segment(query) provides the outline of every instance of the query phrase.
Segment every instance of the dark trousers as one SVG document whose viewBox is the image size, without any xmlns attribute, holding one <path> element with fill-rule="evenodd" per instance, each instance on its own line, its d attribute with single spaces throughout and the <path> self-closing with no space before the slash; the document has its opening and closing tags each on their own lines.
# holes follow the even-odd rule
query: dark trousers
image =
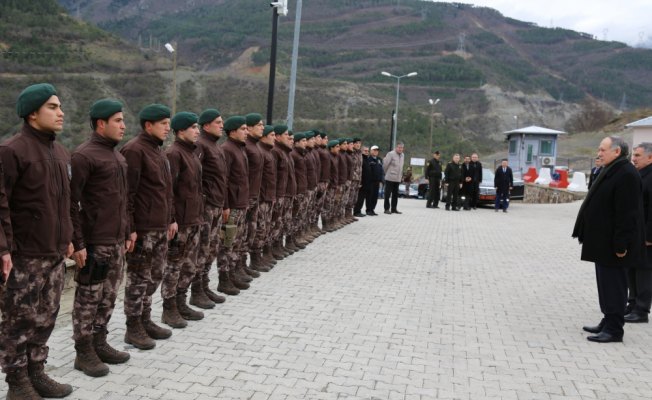
<svg viewBox="0 0 652 400">
<path fill-rule="evenodd" d="M 478 203 L 479 199 L 479 182 L 474 182 L 470 184 L 469 191 L 468 195 L 470 202 L 469 204 L 471 208 L 477 208 Z"/>
<path fill-rule="evenodd" d="M 495 209 L 503 208 L 502 209 L 506 211 L 509 205 L 509 192 L 507 192 L 497 191 L 495 201 Z"/>
<path fill-rule="evenodd" d="M 399 187 L 400 182 L 385 181 L 384 202 L 384 210 L 386 211 L 390 210 L 390 197 L 391 199 L 391 211 L 396 211 L 397 207 Z"/>
<path fill-rule="evenodd" d="M 652 301 L 652 269 L 648 268 L 630 268 L 628 271 L 628 286 L 629 292 L 628 299 L 628 303 L 631 308 L 631 310 L 640 314 L 649 314 Z"/>
<path fill-rule="evenodd" d="M 440 200 L 440 190 L 441 180 L 437 179 L 429 179 L 429 188 L 427 196 L 427 206 L 431 206 L 438 207 Z"/>
<path fill-rule="evenodd" d="M 379 192 L 380 182 L 373 182 L 370 184 L 370 188 L 367 192 L 366 203 L 366 213 L 369 213 L 370 211 L 374 211 L 378 201 L 378 196 Z"/>
<path fill-rule="evenodd" d="M 459 202 L 460 188 L 458 183 L 452 183 L 448 185 L 448 189 L 446 205 L 446 209 L 449 209 L 452 203 L 453 210 L 454 209 L 459 208 Z"/>
<path fill-rule="evenodd" d="M 354 213 L 361 213 L 362 207 L 367 197 L 367 194 L 370 189 L 369 188 L 370 185 L 362 185 L 358 191 L 357 195 L 357 199 L 356 203 L 354 207 Z"/>
<path fill-rule="evenodd" d="M 463 206 L 465 210 L 468 210 L 471 206 L 471 202 L 473 190 L 473 183 L 464 183 L 463 185 L 463 189 L 462 191 L 464 198 Z"/>
<path fill-rule="evenodd" d="M 627 269 L 619 267 L 605 265 L 597 263 L 595 265 L 597 286 L 599 298 L 600 309 L 604 316 L 602 321 L 603 331 L 613 335 L 619 336 L 623 335 L 624 317 L 624 313 L 627 301 Z"/>
</svg>

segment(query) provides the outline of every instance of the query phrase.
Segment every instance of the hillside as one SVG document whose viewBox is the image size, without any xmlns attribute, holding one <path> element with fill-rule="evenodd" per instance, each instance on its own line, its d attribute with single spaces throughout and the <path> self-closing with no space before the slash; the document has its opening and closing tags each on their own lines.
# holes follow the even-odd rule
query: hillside
<svg viewBox="0 0 652 400">
<path fill-rule="evenodd" d="M 633 49 L 619 42 L 601 42 L 584 34 L 561 29 L 549 29 L 504 17 L 495 10 L 458 4 L 402 0 L 398 8 L 396 0 L 304 0 L 295 125 L 298 130 L 319 126 L 332 132 L 355 133 L 382 146 L 388 142 L 391 111 L 394 107 L 395 81 L 379 75 L 384 70 L 397 74 L 418 71 L 418 76 L 401 81 L 399 136 L 409 147 L 425 154 L 431 119 L 427 98 L 440 98 L 435 117 L 434 143 L 442 149 L 491 151 L 503 147 L 501 132 L 514 128 L 516 115 L 519 126 L 537 124 L 563 130 L 569 120 L 582 113 L 586 97 L 612 110 L 620 106 L 625 93 L 629 109 L 647 106 L 652 102 L 652 82 L 641 78 L 650 74 L 652 51 Z M 160 49 L 165 42 L 178 42 L 179 57 L 179 96 L 176 108 L 198 111 L 208 105 L 217 106 L 226 114 L 265 110 L 266 103 L 271 12 L 267 2 L 252 0 L 59 0 L 72 15 L 65 15 L 53 0 L 10 0 L 0 5 L 0 26 L 3 49 L 19 49 L 28 38 L 37 37 L 32 46 L 46 46 L 50 49 L 66 48 L 67 55 L 54 60 L 47 56 L 38 62 L 28 59 L 15 60 L 10 53 L 0 53 L 0 83 L 9 90 L 0 92 L 0 133 L 7 135 L 18 125 L 11 106 L 19 88 L 36 79 L 47 79 L 63 88 L 62 97 L 68 111 L 67 144 L 71 147 L 82 139 L 87 130 L 84 115 L 91 100 L 106 94 L 122 98 L 128 106 L 129 135 L 134 133 L 133 116 L 146 102 L 159 101 L 170 104 L 172 88 L 170 56 Z M 279 51 L 275 121 L 285 119 L 288 79 L 294 19 L 291 0 L 289 16 L 280 18 Z M 29 34 L 23 28 L 29 20 L 49 28 L 33 27 Z M 72 17 L 76 15 L 106 31 Z"/>
</svg>

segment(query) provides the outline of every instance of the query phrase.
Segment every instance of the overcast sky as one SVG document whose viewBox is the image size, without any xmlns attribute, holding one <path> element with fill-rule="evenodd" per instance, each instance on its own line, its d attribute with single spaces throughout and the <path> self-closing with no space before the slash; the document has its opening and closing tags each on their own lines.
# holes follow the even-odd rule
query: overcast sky
<svg viewBox="0 0 652 400">
<path fill-rule="evenodd" d="M 652 43 L 652 24 L 650 20 L 652 13 L 652 0 L 628 0 L 624 1 L 606 0 L 527 0 L 523 1 L 507 0 L 462 0 L 460 2 L 493 8 L 499 11 L 505 16 L 528 22 L 534 22 L 543 27 L 561 27 L 595 35 L 598 39 L 603 40 L 606 32 L 607 40 L 621 41 L 635 47 L 641 43 L 641 35 L 648 48 Z"/>
</svg>

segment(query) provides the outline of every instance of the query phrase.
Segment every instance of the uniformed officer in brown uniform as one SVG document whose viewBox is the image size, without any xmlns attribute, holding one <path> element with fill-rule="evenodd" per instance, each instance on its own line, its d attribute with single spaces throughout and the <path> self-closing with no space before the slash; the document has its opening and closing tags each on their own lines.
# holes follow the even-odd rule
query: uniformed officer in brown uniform
<svg viewBox="0 0 652 400">
<path fill-rule="evenodd" d="M 286 211 L 291 204 L 292 200 L 288 193 L 288 179 L 290 175 L 290 158 L 289 154 L 292 150 L 292 140 L 289 134 L 288 127 L 284 125 L 276 125 L 274 129 L 275 135 L 275 145 L 272 150 L 275 160 L 277 169 L 276 178 L 276 201 L 273 208 L 272 225 L 273 254 L 276 260 L 280 260 L 292 253 L 284 247 L 283 238 L 285 227 L 288 222 L 286 220 Z"/>
<path fill-rule="evenodd" d="M 125 335 L 125 342 L 144 350 L 155 348 L 156 342 L 152 339 L 165 339 L 171 336 L 171 331 L 155 324 L 151 319 L 152 297 L 161 282 L 168 249 L 168 240 L 172 239 L 179 228 L 173 217 L 173 201 L 172 182 L 169 163 L 161 147 L 170 130 L 170 111 L 168 107 L 158 104 L 152 104 L 145 107 L 139 114 L 142 131 L 122 148 L 121 152 L 127 161 L 129 190 L 128 199 L 128 216 L 131 235 L 137 234 L 134 247 L 127 255 L 127 277 L 124 306 L 127 328 Z"/>
<path fill-rule="evenodd" d="M 272 247 L 273 243 L 272 238 L 272 219 L 274 206 L 276 202 L 277 169 L 276 160 L 272 151 L 275 144 L 275 137 L 274 126 L 270 125 L 266 125 L 263 130 L 263 133 L 257 145 L 261 151 L 263 158 L 263 174 L 261 185 L 259 200 L 259 208 L 257 230 L 253 251 L 256 252 L 262 251 L 261 264 L 257 270 L 265 272 L 272 268 L 276 262 L 272 252 Z"/>
<path fill-rule="evenodd" d="M 318 223 L 321 217 L 322 227 L 323 229 L 326 225 L 324 220 L 326 218 L 326 194 L 328 190 L 331 177 L 330 173 L 331 169 L 331 158 L 327 146 L 329 141 L 327 133 L 320 130 L 316 131 L 318 135 L 315 136 L 317 153 L 319 157 L 319 181 L 316 196 L 316 210 L 315 227 Z"/>
<path fill-rule="evenodd" d="M 75 252 L 72 257 L 78 267 L 74 278 L 77 284 L 72 315 L 76 355 L 74 367 L 91 376 L 105 376 L 109 371 L 107 364 L 118 364 L 126 362 L 130 357 L 128 353 L 116 350 L 106 342 L 108 323 L 112 315 L 119 288 L 124 276 L 125 252 L 131 245 L 132 239 L 128 237 L 127 206 L 127 164 L 125 158 L 117 151 L 116 146 L 124 137 L 125 125 L 121 102 L 111 99 L 102 99 L 92 104 L 89 115 L 93 132 L 89 140 L 79 146 L 72 155 L 71 214 L 74 229 L 73 242 Z"/>
<path fill-rule="evenodd" d="M 199 136 L 198 116 L 193 113 L 184 111 L 174 115 L 171 121 L 171 127 L 175 136 L 174 143 L 166 150 L 166 155 L 169 162 L 173 185 L 174 201 L 174 219 L 178 225 L 178 230 L 176 234 L 168 244 L 167 263 L 163 276 L 161 288 L 161 295 L 163 299 L 163 312 L 161 321 L 174 328 L 183 328 L 187 326 L 186 320 L 201 320 L 204 316 L 202 312 L 194 310 L 186 304 L 187 291 L 196 274 L 202 219 L 203 198 L 202 189 L 202 170 L 201 163 L 197 154 L 195 143 Z"/>
<path fill-rule="evenodd" d="M 226 299 L 209 289 L 209 275 L 211 267 L 217 256 L 220 245 L 220 233 L 223 222 L 222 213 L 226 195 L 227 169 L 222 147 L 217 144 L 223 133 L 224 121 L 218 109 L 206 109 L 199 115 L 200 136 L 196 144 L 202 165 L 202 181 L 203 193 L 205 198 L 200 250 L 198 263 L 200 268 L 193 282 L 193 290 L 190 303 L 199 307 L 199 302 L 192 301 L 197 295 L 198 290 L 195 286 L 200 285 L 207 297 L 215 303 L 223 303 Z M 239 291 L 228 278 L 228 264 L 218 264 L 219 278 L 218 291 L 228 295 L 237 295 Z"/>
<path fill-rule="evenodd" d="M 243 265 L 244 270 L 251 276 L 255 278 L 260 276 L 260 269 L 264 272 L 267 268 L 259 268 L 263 266 L 260 249 L 254 249 L 258 221 L 259 199 L 263 173 L 263 156 L 261 151 L 257 144 L 262 136 L 264 126 L 262 115 L 255 113 L 250 113 L 245 116 L 248 132 L 245 144 L 245 150 L 247 155 L 249 171 L 249 204 L 246 217 L 246 241 L 245 250 L 250 254 L 250 266 Z M 247 254 L 245 252 L 241 257 L 240 263 L 246 263 Z"/>
<path fill-rule="evenodd" d="M 0 189 L 0 221 L 3 233 L 0 237 L 0 250 L 3 266 L 3 277 L 6 281 L 0 304 L 3 319 L 0 323 L 0 363 L 8 384 L 7 400 L 39 399 L 43 397 L 65 397 L 73 391 L 70 385 L 57 383 L 44 373 L 44 366 L 48 353 L 47 342 L 55 324 L 64 283 L 65 257 L 72 254 L 72 224 L 70 216 L 70 155 L 61 144 L 56 142 L 56 134 L 63 130 L 64 114 L 55 88 L 49 84 L 42 83 L 27 87 L 19 96 L 16 107 L 17 115 L 25 121 L 20 132 L 0 145 L 0 155 L 4 176 L 4 192 Z M 11 225 L 7 217 L 7 203 L 9 205 Z M 11 248 L 11 257 L 6 251 Z"/>
<path fill-rule="evenodd" d="M 222 145 L 225 157 L 227 172 L 227 193 L 223 213 L 223 219 L 226 224 L 225 229 L 232 227 L 236 230 L 229 244 L 226 239 L 220 248 L 218 255 L 218 263 L 228 265 L 229 277 L 231 282 L 239 289 L 248 289 L 251 279 L 241 267 L 239 261 L 246 243 L 245 217 L 249 202 L 248 161 L 244 146 L 248 131 L 245 118 L 241 116 L 232 116 L 225 121 L 224 130 L 228 137 Z"/>
<path fill-rule="evenodd" d="M 300 236 L 301 229 L 306 220 L 306 202 L 308 181 L 307 176 L 308 172 L 306 162 L 306 150 L 307 140 L 304 133 L 296 133 L 294 136 L 294 147 L 291 156 L 294 163 L 294 177 L 296 181 L 296 193 L 293 200 L 291 227 L 286 238 L 286 246 L 295 251 L 305 248 L 308 243 L 304 238 Z"/>
<path fill-rule="evenodd" d="M 324 210 L 322 218 L 322 222 L 324 227 L 327 232 L 332 232 L 338 228 L 337 220 L 338 200 L 341 188 L 339 184 L 339 153 L 340 147 L 339 140 L 333 139 L 328 142 L 327 146 L 329 153 L 330 164 L 329 179 L 329 183 L 324 204 Z"/>
<path fill-rule="evenodd" d="M 319 229 L 316 223 L 318 214 L 315 207 L 317 189 L 320 171 L 319 164 L 320 160 L 316 148 L 315 135 L 315 131 L 308 131 L 305 133 L 307 141 L 306 150 L 307 151 L 306 158 L 308 185 L 308 193 L 306 203 L 307 220 L 302 230 L 303 237 L 311 243 L 319 235 Z"/>
</svg>

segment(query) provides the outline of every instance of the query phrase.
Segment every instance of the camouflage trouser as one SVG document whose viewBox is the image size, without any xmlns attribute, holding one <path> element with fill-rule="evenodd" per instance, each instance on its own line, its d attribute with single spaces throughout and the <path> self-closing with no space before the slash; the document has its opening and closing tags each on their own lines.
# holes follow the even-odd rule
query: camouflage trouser
<svg viewBox="0 0 652 400">
<path fill-rule="evenodd" d="M 73 339 L 78 340 L 86 336 L 90 336 L 94 333 L 105 332 L 113 312 L 119 288 L 123 280 L 125 261 L 125 251 L 124 242 L 113 245 L 93 245 L 92 250 L 94 254 L 94 259 L 99 263 L 106 263 L 109 267 L 108 273 L 104 282 L 93 284 L 83 284 L 77 283 L 74 300 L 74 306 L 72 314 L 73 326 Z M 87 245 L 87 251 L 91 251 L 91 245 Z"/>
<path fill-rule="evenodd" d="M 233 243 L 229 248 L 223 244 L 220 247 L 217 257 L 218 265 L 220 265 L 220 269 L 224 267 L 227 271 L 235 267 L 240 259 L 246 238 L 245 235 L 245 219 L 246 209 L 230 209 L 229 221 L 236 225 L 236 231 Z"/>
<path fill-rule="evenodd" d="M 0 307 L 2 314 L 2 320 L 0 324 L 0 363 L 4 372 L 13 371 L 27 366 L 28 361 L 38 363 L 47 360 L 48 350 L 46 344 L 54 328 L 60 304 L 60 300 L 64 285 L 65 266 L 63 257 L 44 257 L 34 258 L 15 255 L 12 257 L 13 267 L 5 286 L 1 286 Z"/>
<path fill-rule="evenodd" d="M 207 279 L 212 265 L 216 258 L 220 244 L 219 234 L 222 226 L 222 207 L 216 207 L 206 204 L 204 208 L 203 222 L 200 233 L 200 245 L 197 266 L 196 278 Z M 225 271 L 220 265 L 220 270 Z"/>
<path fill-rule="evenodd" d="M 293 227 L 293 212 L 294 198 L 296 195 L 292 197 L 286 197 L 286 202 L 284 206 L 283 217 L 282 216 L 283 222 L 283 226 L 282 235 L 291 235 Z"/>
<path fill-rule="evenodd" d="M 316 193 L 317 188 L 309 190 L 306 201 L 306 224 L 309 225 L 313 224 L 315 221 L 315 217 L 317 214 L 315 205 Z"/>
<path fill-rule="evenodd" d="M 323 207 L 322 219 L 331 220 L 335 217 L 335 210 L 336 200 L 338 188 L 337 186 L 329 186 L 327 190 L 326 194 L 323 199 L 324 209 Z"/>
<path fill-rule="evenodd" d="M 357 181 L 353 180 L 350 186 L 349 193 L 349 200 L 347 205 L 347 209 L 350 209 L 354 208 L 357 201 L 359 189 L 360 189 L 360 181 Z"/>
<path fill-rule="evenodd" d="M 199 249 L 200 235 L 200 225 L 195 225 L 186 227 L 180 228 L 176 237 L 178 241 L 178 254 L 172 254 L 173 248 L 168 243 L 168 251 L 167 264 L 164 270 L 161 288 L 161 295 L 163 299 L 173 298 L 178 294 L 185 294 L 196 274 L 197 268 L 197 258 Z"/>
<path fill-rule="evenodd" d="M 279 197 L 274 204 L 272 212 L 272 219 L 271 223 L 272 227 L 271 240 L 274 241 L 278 240 L 283 236 L 284 222 L 286 204 L 289 198 L 285 197 Z"/>
<path fill-rule="evenodd" d="M 246 238 L 245 251 L 247 252 L 252 251 L 255 241 L 258 222 L 259 216 L 258 209 L 259 211 L 259 203 L 258 199 L 249 199 L 249 206 L 246 215 L 246 225 L 245 223 L 246 232 L 245 236 Z"/>
<path fill-rule="evenodd" d="M 254 242 L 251 248 L 255 252 L 261 251 L 264 246 L 271 244 L 272 220 L 273 208 L 276 202 L 260 202 L 258 209 L 258 216 L 257 229 Z"/>
<path fill-rule="evenodd" d="M 305 223 L 306 207 L 306 194 L 298 194 L 293 198 L 292 213 L 291 226 L 288 234 L 295 235 Z"/>
<path fill-rule="evenodd" d="M 127 279 L 125 289 L 124 309 L 126 316 L 131 317 L 141 316 L 142 314 L 151 312 L 152 296 L 156 291 L 162 279 L 163 272 L 166 264 L 166 258 L 168 246 L 167 231 L 148 231 L 146 232 L 139 232 L 134 251 L 126 254 L 127 268 Z"/>
<path fill-rule="evenodd" d="M 345 183 L 337 186 L 334 202 L 333 211 L 333 218 L 337 219 L 342 217 L 345 188 Z"/>
</svg>

